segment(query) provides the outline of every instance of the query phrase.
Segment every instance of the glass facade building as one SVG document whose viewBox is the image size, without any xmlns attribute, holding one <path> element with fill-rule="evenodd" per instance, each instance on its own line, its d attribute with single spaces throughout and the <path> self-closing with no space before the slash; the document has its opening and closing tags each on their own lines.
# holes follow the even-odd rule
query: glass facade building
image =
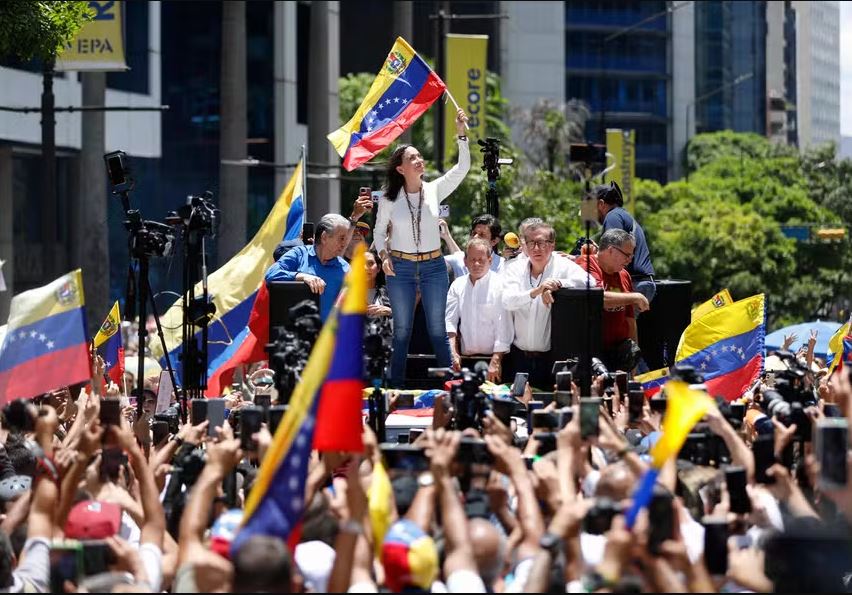
<svg viewBox="0 0 852 595">
<path fill-rule="evenodd" d="M 634 129 L 636 133 L 636 176 L 666 182 L 670 163 L 669 126 L 671 117 L 669 49 L 671 34 L 666 1 L 618 1 L 583 0 L 565 2 L 566 99 L 576 98 L 585 100 L 592 114 L 585 131 L 589 142 L 603 142 L 606 128 Z M 609 39 L 614 33 L 619 36 Z"/>
</svg>

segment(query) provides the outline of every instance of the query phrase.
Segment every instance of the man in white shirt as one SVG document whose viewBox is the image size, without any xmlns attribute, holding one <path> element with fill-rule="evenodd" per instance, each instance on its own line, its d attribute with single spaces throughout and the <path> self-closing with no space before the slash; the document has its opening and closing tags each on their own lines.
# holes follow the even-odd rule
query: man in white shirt
<svg viewBox="0 0 852 595">
<path fill-rule="evenodd" d="M 464 264 L 469 273 L 458 278 L 451 284 L 447 300 L 446 323 L 450 344 L 453 366 L 458 371 L 461 367 L 461 356 L 485 355 L 490 357 L 487 379 L 497 384 L 501 381 L 503 355 L 508 351 L 513 338 L 513 330 L 510 314 L 502 307 L 501 296 L 503 284 L 500 276 L 493 272 L 491 265 L 493 261 L 492 244 L 483 238 L 475 237 L 469 241 L 465 251 Z"/>
<path fill-rule="evenodd" d="M 469 238 L 481 238 L 488 242 L 491 247 L 492 252 L 500 242 L 502 229 L 498 220 L 492 214 L 483 214 L 473 219 L 471 224 Z M 468 273 L 468 269 L 465 264 L 466 253 L 460 250 L 445 257 L 445 261 L 449 264 L 453 271 L 454 277 L 457 279 Z M 493 254 L 490 267 L 490 270 L 494 272 L 501 272 L 504 262 L 504 258 L 498 254 Z"/>
<path fill-rule="evenodd" d="M 515 262 L 504 270 L 502 304 L 513 316 L 514 339 L 507 362 L 506 368 L 508 373 L 528 372 L 530 385 L 550 389 L 554 381 L 551 374 L 554 357 L 551 351 L 551 306 L 554 300 L 553 293 L 563 287 L 585 287 L 586 273 L 571 260 L 554 255 L 555 234 L 552 226 L 543 222 L 530 224 L 524 231 L 524 242 L 527 259 Z M 570 329 L 561 329 L 568 333 Z"/>
</svg>

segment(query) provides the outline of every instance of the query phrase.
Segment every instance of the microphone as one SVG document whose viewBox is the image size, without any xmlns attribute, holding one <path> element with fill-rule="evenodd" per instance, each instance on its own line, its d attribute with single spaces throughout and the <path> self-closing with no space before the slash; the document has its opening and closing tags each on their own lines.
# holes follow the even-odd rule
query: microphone
<svg viewBox="0 0 852 595">
<path fill-rule="evenodd" d="M 520 245 L 519 237 L 513 232 L 507 232 L 504 236 L 504 241 L 507 246 L 512 249 L 518 249 Z"/>
</svg>

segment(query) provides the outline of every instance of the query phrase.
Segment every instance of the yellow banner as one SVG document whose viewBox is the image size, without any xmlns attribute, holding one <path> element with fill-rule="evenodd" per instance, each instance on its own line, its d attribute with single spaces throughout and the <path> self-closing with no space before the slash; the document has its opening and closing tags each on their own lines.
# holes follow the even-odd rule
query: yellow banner
<svg viewBox="0 0 852 595">
<path fill-rule="evenodd" d="M 466 35 L 448 34 L 446 41 L 446 83 L 449 91 L 469 116 L 469 129 L 467 133 L 471 144 L 485 137 L 485 110 L 487 53 L 488 35 Z M 445 109 L 445 123 L 444 162 L 453 157 L 456 151 L 455 109 L 450 102 Z"/>
<path fill-rule="evenodd" d="M 127 71 L 123 38 L 123 1 L 89 1 L 89 6 L 95 13 L 94 20 L 84 25 L 77 36 L 56 59 L 56 71 Z"/>
<path fill-rule="evenodd" d="M 608 179 L 616 182 L 621 188 L 624 200 L 624 208 L 631 213 L 634 213 L 635 147 L 635 130 L 607 129 L 606 138 L 607 152 L 613 155 L 615 166 L 607 175 Z"/>
</svg>

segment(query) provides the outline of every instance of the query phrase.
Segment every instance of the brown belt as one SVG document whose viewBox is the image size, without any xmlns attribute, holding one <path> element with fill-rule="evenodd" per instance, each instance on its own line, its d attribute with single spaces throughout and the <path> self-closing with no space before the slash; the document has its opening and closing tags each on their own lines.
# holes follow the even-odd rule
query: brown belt
<svg viewBox="0 0 852 595">
<path fill-rule="evenodd" d="M 426 253 L 408 253 L 395 250 L 390 251 L 391 256 L 406 260 L 418 262 L 421 261 L 430 260 L 441 256 L 441 251 L 439 249 Z"/>
</svg>

